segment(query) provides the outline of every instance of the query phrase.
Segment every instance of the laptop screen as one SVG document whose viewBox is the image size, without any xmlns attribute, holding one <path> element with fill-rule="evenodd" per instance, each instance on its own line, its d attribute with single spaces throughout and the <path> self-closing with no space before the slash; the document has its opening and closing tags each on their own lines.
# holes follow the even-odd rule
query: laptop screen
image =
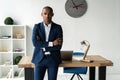
<svg viewBox="0 0 120 80">
<path fill-rule="evenodd" d="M 61 56 L 62 60 L 67 61 L 72 61 L 72 57 L 73 51 L 72 50 L 70 51 L 61 51 Z"/>
</svg>

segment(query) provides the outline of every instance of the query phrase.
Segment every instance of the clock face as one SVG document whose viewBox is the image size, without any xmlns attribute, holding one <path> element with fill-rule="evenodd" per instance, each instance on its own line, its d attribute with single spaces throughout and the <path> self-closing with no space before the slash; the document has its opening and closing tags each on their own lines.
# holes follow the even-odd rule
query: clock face
<svg viewBox="0 0 120 80">
<path fill-rule="evenodd" d="M 65 5 L 65 9 L 68 15 L 72 17 L 77 18 L 81 16 L 85 13 L 87 9 L 87 5 L 86 0 L 67 0 Z"/>
</svg>

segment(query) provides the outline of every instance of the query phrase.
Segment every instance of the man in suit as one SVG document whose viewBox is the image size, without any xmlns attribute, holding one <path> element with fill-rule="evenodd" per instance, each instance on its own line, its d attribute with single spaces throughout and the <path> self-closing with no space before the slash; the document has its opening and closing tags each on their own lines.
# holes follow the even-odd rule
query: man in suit
<svg viewBox="0 0 120 80">
<path fill-rule="evenodd" d="M 41 15 L 43 18 L 43 22 L 41 22 L 37 24 L 34 25 L 32 36 L 32 40 L 34 48 L 33 57 L 32 56 L 32 61 L 35 65 L 34 72 L 34 80 L 43 80 L 44 78 L 45 73 L 47 70 L 48 76 L 48 80 L 57 80 L 58 67 L 61 62 L 61 56 L 60 51 L 62 46 L 63 38 L 63 33 L 61 25 L 54 23 L 52 20 L 53 14 L 54 16 L 53 9 L 51 7 L 47 6 L 43 8 Z"/>
</svg>

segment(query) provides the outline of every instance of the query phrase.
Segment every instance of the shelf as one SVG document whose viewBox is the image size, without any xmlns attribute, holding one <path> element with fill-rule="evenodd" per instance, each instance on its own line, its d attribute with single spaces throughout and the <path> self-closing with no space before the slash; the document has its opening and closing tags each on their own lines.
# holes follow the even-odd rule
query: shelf
<svg viewBox="0 0 120 80">
<path fill-rule="evenodd" d="M 26 55 L 26 26 L 24 25 L 0 25 L 0 79 L 7 79 L 6 77 L 10 70 L 10 69 L 12 70 L 11 74 L 11 78 L 8 78 L 8 80 L 16 78 L 14 79 L 17 79 L 22 76 L 16 76 L 15 75 L 16 70 L 18 72 L 22 70 L 21 68 L 17 68 L 19 67 L 14 63 L 16 63 L 15 58 L 17 61 L 17 58 L 15 57 L 21 56 L 21 57 Z M 20 75 L 22 75 L 23 78 L 23 73 Z"/>
<path fill-rule="evenodd" d="M 13 65 L 8 65 L 2 64 L 4 65 L 0 65 L 0 67 L 13 67 Z"/>
<path fill-rule="evenodd" d="M 24 51 L 20 52 L 12 52 L 15 54 L 20 54 L 18 53 L 23 54 L 26 52 Z"/>
<path fill-rule="evenodd" d="M 23 38 L 19 39 L 17 38 L 13 38 L 13 40 L 26 40 Z"/>
<path fill-rule="evenodd" d="M 0 52 L 0 54 L 11 54 L 13 52 L 8 52 L 10 51 L 6 52 Z"/>
<path fill-rule="evenodd" d="M 0 38 L 0 40 L 11 40 L 11 38 Z"/>
<path fill-rule="evenodd" d="M 13 80 L 13 78 L 7 78 L 6 76 L 2 76 L 1 78 L 0 76 L 0 80 Z"/>
</svg>

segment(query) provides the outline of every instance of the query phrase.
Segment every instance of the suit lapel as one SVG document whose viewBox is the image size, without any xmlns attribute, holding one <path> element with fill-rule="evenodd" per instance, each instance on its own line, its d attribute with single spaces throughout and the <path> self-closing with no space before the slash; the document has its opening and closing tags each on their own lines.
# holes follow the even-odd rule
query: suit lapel
<svg viewBox="0 0 120 80">
<path fill-rule="evenodd" d="M 41 30 L 42 36 L 44 40 L 45 41 L 46 41 L 45 30 L 45 28 L 43 22 L 41 24 Z"/>
</svg>

